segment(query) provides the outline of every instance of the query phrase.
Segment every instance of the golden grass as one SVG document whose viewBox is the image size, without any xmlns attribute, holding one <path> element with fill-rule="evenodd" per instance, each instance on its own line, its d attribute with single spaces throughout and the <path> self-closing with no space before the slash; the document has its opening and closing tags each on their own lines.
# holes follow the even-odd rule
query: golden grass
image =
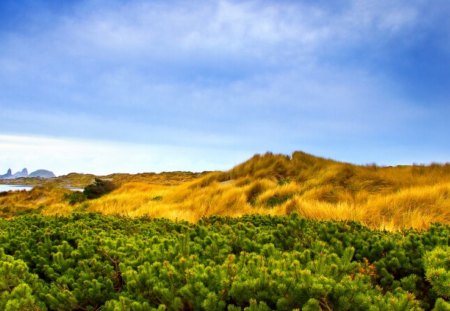
<svg viewBox="0 0 450 311">
<path fill-rule="evenodd" d="M 430 223 L 436 222 L 443 223 L 450 223 L 450 183 L 429 186 L 415 187 L 405 189 L 391 195 L 385 196 L 376 196 L 368 200 L 367 204 L 363 207 L 367 214 L 372 216 L 365 221 L 370 225 L 387 223 L 395 227 L 401 227 L 424 228 L 428 227 Z"/>
<path fill-rule="evenodd" d="M 365 219 L 365 214 L 364 209 L 348 203 L 342 202 L 335 204 L 314 200 L 305 200 L 300 197 L 296 197 L 286 203 L 280 208 L 284 208 L 284 212 L 288 214 L 296 212 L 301 216 L 308 219 L 325 220 L 337 220 L 341 221 L 346 220 L 356 220 L 361 221 Z"/>
<path fill-rule="evenodd" d="M 278 185 L 269 181 L 257 181 L 243 187 L 236 187 L 233 183 L 227 184 L 214 183 L 202 188 L 191 189 L 189 184 L 170 187 L 133 184 L 126 184 L 111 194 L 91 202 L 89 210 L 110 214 L 133 216 L 165 217 L 171 219 L 186 220 L 194 222 L 203 217 L 218 215 L 236 217 L 249 214 L 284 215 L 295 212 L 305 218 L 321 220 L 355 220 L 374 228 L 378 228 L 391 230 L 405 228 L 426 229 L 432 222 L 450 223 L 450 183 L 441 185 L 408 188 L 388 195 L 378 195 L 372 194 L 365 203 L 357 203 L 346 200 L 331 203 L 320 197 L 311 196 L 311 192 L 301 195 L 301 185 L 294 183 L 283 185 Z M 286 197 L 285 201 L 280 201 L 274 206 L 268 206 L 268 201 L 273 197 L 278 198 Z"/>
<path fill-rule="evenodd" d="M 67 204 L 63 203 L 56 203 L 58 204 L 53 204 L 44 208 L 41 213 L 45 216 L 65 216 L 70 215 L 73 211 L 73 207 Z"/>
<path fill-rule="evenodd" d="M 8 217 L 18 213 L 26 212 L 30 212 L 38 209 L 43 211 L 47 208 L 52 208 L 55 206 L 62 207 L 64 199 L 64 194 L 70 192 L 69 190 L 49 187 L 36 187 L 30 191 L 20 191 L 0 194 L 0 210 L 4 211 L 0 214 L 4 217 Z"/>
<path fill-rule="evenodd" d="M 90 202 L 89 207 L 89 211 L 101 212 L 107 214 L 116 214 L 128 216 L 138 216 L 145 215 L 145 213 L 136 213 L 137 210 L 142 210 L 142 206 L 149 203 L 155 203 L 162 198 L 162 196 L 169 190 L 165 186 L 131 182 L 123 185 L 108 195 Z"/>
<path fill-rule="evenodd" d="M 311 219 L 324 220 L 353 220 L 358 221 L 370 227 L 390 230 L 406 228 L 412 228 L 423 229 L 428 228 L 431 223 L 443 223 L 450 224 L 450 183 L 446 184 L 424 187 L 419 187 L 409 188 L 390 195 L 384 196 L 377 195 L 373 197 L 364 204 L 357 204 L 345 202 L 339 202 L 335 204 L 316 200 L 310 200 L 297 196 L 290 200 L 280 207 L 280 214 L 288 214 L 296 212 L 303 217 Z"/>
<path fill-rule="evenodd" d="M 433 222 L 450 224 L 450 165 L 419 165 L 392 167 L 358 166 L 315 157 L 301 152 L 296 152 L 291 156 L 275 155 L 271 154 L 257 155 L 248 161 L 226 172 L 216 172 L 197 174 L 181 172 L 154 174 L 150 173 L 133 175 L 123 174 L 115 174 L 110 176 L 119 186 L 115 191 L 100 198 L 88 202 L 87 210 L 97 212 L 135 217 L 145 216 L 184 220 L 195 222 L 204 217 L 215 215 L 237 217 L 247 214 L 284 215 L 295 212 L 306 218 L 322 220 L 355 220 L 374 228 L 393 230 L 408 228 L 426 229 Z M 71 206 L 62 199 L 66 190 L 51 188 L 44 188 L 28 193 L 11 194 L 0 196 L 0 209 L 6 206 L 35 207 L 43 206 L 42 213 L 46 215 L 58 215 L 67 214 L 81 206 Z"/>
</svg>

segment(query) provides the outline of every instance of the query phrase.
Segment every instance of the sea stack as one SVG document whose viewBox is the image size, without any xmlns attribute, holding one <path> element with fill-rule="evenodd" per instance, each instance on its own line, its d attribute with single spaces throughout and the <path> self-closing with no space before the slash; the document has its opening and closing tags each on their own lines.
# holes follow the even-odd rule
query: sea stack
<svg viewBox="0 0 450 311">
<path fill-rule="evenodd" d="M 7 173 L 3 175 L 0 175 L 0 179 L 6 179 L 11 178 L 12 174 L 12 170 L 9 168 L 7 171 Z"/>
</svg>

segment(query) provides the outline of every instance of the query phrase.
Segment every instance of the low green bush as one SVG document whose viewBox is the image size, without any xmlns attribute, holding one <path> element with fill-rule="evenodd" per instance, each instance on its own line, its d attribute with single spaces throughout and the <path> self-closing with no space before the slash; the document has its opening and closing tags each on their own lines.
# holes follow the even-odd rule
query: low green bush
<svg viewBox="0 0 450 311">
<path fill-rule="evenodd" d="M 430 282 L 433 287 L 433 291 L 439 296 L 446 299 L 450 299 L 450 247 L 446 246 L 444 247 L 439 247 L 425 254 L 424 262 L 424 266 L 427 280 Z"/>
<path fill-rule="evenodd" d="M 444 310 L 448 310 L 447 279 L 450 227 L 436 224 L 426 231 L 414 231 L 390 232 L 371 230 L 355 222 L 316 221 L 302 219 L 296 214 L 283 217 L 259 216 L 246 216 L 239 218 L 212 217 L 201 220 L 196 224 L 158 219 L 133 219 L 88 213 L 76 213 L 67 217 L 46 217 L 38 215 L 27 215 L 8 220 L 0 219 L 0 310 L 275 310 Z"/>
</svg>

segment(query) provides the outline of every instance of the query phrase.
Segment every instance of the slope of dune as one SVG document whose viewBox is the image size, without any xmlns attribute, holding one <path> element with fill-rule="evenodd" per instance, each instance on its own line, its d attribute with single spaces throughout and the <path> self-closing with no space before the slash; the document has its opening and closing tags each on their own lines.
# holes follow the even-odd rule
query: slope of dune
<svg viewBox="0 0 450 311">
<path fill-rule="evenodd" d="M 371 227 L 392 230 L 411 227 L 421 229 L 428 228 L 432 222 L 450 223 L 450 164 L 441 164 L 381 167 L 374 165 L 360 166 L 313 156 L 303 152 L 294 152 L 291 156 L 268 153 L 256 156 L 228 171 L 197 174 L 185 172 L 179 172 L 156 174 L 151 173 L 134 175 L 124 174 L 114 174 L 107 177 L 118 185 L 116 190 L 95 200 L 91 200 L 69 206 L 66 199 L 67 195 L 59 193 L 48 205 L 40 205 L 44 214 L 64 214 L 76 210 L 80 210 L 137 217 L 162 217 L 196 222 L 203 217 L 214 215 L 230 216 L 234 217 L 249 214 L 284 215 L 296 212 L 306 218 L 319 219 L 356 220 Z M 21 200 L 26 202 L 28 207 L 35 202 L 22 193 L 22 199 L 16 194 L 16 205 L 21 206 Z M 82 175 L 85 184 L 93 175 Z M 6 200 L 4 197 L 0 202 L 0 209 Z M 69 176 L 72 182 L 76 181 L 76 176 Z M 64 184 L 64 178 L 60 178 L 60 183 Z M 12 209 L 10 199 L 8 209 Z"/>
</svg>

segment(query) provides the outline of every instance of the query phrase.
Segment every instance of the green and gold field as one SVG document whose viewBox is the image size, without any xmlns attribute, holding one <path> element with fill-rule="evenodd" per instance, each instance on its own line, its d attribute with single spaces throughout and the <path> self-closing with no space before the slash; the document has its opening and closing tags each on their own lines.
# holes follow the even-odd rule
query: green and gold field
<svg viewBox="0 0 450 311">
<path fill-rule="evenodd" d="M 379 167 L 375 165 L 359 166 L 316 157 L 297 151 L 290 156 L 270 154 L 258 155 L 228 171 L 195 173 L 183 172 L 109 175 L 105 176 L 71 174 L 47 181 L 28 179 L 24 183 L 37 184 L 33 190 L 0 194 L 0 224 L 0 310 L 391 310 L 450 310 L 450 164 Z M 84 193 L 67 190 L 68 186 L 85 188 Z M 98 193 L 92 190 L 100 185 L 103 189 Z"/>
</svg>

